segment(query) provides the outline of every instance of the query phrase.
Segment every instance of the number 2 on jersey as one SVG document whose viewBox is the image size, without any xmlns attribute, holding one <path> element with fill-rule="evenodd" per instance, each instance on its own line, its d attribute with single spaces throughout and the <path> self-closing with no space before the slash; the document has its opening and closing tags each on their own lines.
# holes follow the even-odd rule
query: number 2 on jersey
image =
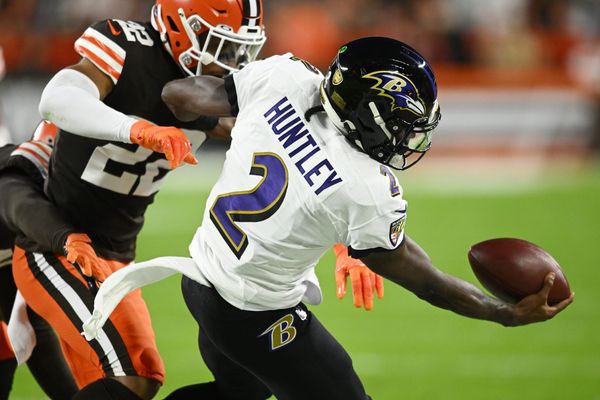
<svg viewBox="0 0 600 400">
<path fill-rule="evenodd" d="M 393 198 L 394 197 L 400 194 L 400 189 L 395 175 L 388 167 L 384 165 L 380 165 L 380 173 L 383 175 L 388 177 L 389 181 L 389 186 L 390 194 Z"/>
<path fill-rule="evenodd" d="M 261 181 L 253 188 L 249 190 L 222 194 L 217 197 L 210 210 L 210 218 L 221 235 L 236 257 L 240 259 L 248 244 L 248 239 L 246 234 L 235 222 L 256 222 L 265 220 L 274 214 L 280 207 L 285 197 L 288 185 L 288 171 L 282 159 L 274 153 L 254 153 L 250 175 L 262 176 Z"/>
</svg>

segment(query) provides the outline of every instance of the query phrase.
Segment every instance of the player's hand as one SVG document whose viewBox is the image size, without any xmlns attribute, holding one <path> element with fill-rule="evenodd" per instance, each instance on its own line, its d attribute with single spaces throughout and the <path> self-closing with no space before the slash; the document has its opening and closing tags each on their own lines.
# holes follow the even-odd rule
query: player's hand
<svg viewBox="0 0 600 400">
<path fill-rule="evenodd" d="M 572 303 L 574 296 L 573 292 L 568 298 L 557 304 L 550 306 L 548 303 L 548 297 L 551 289 L 554 283 L 555 273 L 551 272 L 546 275 L 542 289 L 539 292 L 526 297 L 516 304 L 514 309 L 515 321 L 515 325 L 523 325 L 536 322 L 541 322 L 552 318 Z"/>
<path fill-rule="evenodd" d="M 112 272 L 106 261 L 98 257 L 91 245 L 91 240 L 86 234 L 80 233 L 71 233 L 67 238 L 65 245 L 66 258 L 70 262 L 78 265 L 82 271 L 83 274 L 89 277 L 93 277 L 97 282 L 103 282 Z"/>
<path fill-rule="evenodd" d="M 195 165 L 198 161 L 191 152 L 191 146 L 189 141 L 185 134 L 180 129 L 173 127 L 158 126 L 147 121 L 139 120 L 131 126 L 130 135 L 131 142 L 153 151 L 165 154 L 166 159 L 169 161 L 172 169 L 176 168 L 184 162 Z"/>
<path fill-rule="evenodd" d="M 354 306 L 358 308 L 364 307 L 367 311 L 372 310 L 374 298 L 374 290 L 380 300 L 384 294 L 383 277 L 374 273 L 360 260 L 352 258 L 348 254 L 348 249 L 341 244 L 335 244 L 333 248 L 336 258 L 336 277 L 337 297 L 341 299 L 345 297 L 347 277 L 349 274 L 352 288 Z"/>
</svg>

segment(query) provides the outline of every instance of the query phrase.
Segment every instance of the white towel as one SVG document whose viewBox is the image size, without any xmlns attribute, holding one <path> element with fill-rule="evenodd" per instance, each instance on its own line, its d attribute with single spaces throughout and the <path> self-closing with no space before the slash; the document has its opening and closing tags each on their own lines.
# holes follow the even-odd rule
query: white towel
<svg viewBox="0 0 600 400">
<path fill-rule="evenodd" d="M 102 284 L 95 298 L 93 315 L 83 324 L 83 334 L 87 341 L 95 339 L 110 315 L 122 299 L 130 292 L 136 289 L 165 279 L 177 273 L 182 274 L 195 281 L 206 286 L 211 286 L 192 259 L 188 257 L 161 257 L 142 262 L 129 265 L 111 274 Z"/>
<path fill-rule="evenodd" d="M 20 292 L 17 291 L 8 325 L 8 336 L 18 364 L 24 363 L 29 359 L 36 344 L 36 337 L 35 332 L 28 318 L 26 307 L 26 303 Z"/>
</svg>

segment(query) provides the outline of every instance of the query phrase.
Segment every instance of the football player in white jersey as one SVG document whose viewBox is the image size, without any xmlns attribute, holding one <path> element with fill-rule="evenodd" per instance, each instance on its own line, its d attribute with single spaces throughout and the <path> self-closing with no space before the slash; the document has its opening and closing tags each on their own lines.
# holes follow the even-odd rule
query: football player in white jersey
<svg viewBox="0 0 600 400">
<path fill-rule="evenodd" d="M 434 74 L 426 60 L 410 47 L 393 39 L 374 37 L 356 40 L 341 47 L 325 78 L 309 64 L 288 54 L 248 64 L 244 69 L 223 79 L 211 77 L 194 77 L 172 82 L 163 89 L 163 98 L 178 118 L 191 119 L 199 115 L 238 116 L 223 170 L 207 201 L 203 222 L 190 245 L 191 255 L 210 287 L 184 277 L 182 288 L 187 305 L 200 326 L 199 345 L 204 360 L 216 378 L 218 399 L 267 399 L 271 394 L 280 399 L 369 399 L 346 352 L 304 304 L 320 304 L 322 294 L 313 270 L 321 255 L 337 241 L 347 245 L 352 256 L 362 259 L 373 271 L 397 283 L 432 304 L 471 318 L 490 320 L 509 327 L 547 320 L 570 304 L 572 297 L 550 308 L 545 302 L 554 277 L 549 273 L 542 290 L 514 305 L 489 297 L 474 286 L 435 268 L 426 253 L 404 233 L 407 209 L 402 190 L 390 168 L 404 170 L 418 161 L 430 147 L 432 133 L 440 118 Z M 170 399 L 183 398 L 185 388 L 172 394 Z"/>
</svg>

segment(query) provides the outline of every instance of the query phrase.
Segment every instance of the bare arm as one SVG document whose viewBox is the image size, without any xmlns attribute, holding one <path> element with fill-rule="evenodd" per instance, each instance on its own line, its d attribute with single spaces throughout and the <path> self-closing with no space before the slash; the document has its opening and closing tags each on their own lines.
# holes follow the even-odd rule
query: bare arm
<svg viewBox="0 0 600 400">
<path fill-rule="evenodd" d="M 162 95 L 162 99 L 177 118 L 183 121 L 192 121 L 203 115 L 207 115 L 219 117 L 227 117 L 231 116 L 231 110 L 224 84 L 224 79 L 211 76 L 197 76 L 171 81 L 163 88 Z"/>
<path fill-rule="evenodd" d="M 86 58 L 82 58 L 79 63 L 68 67 L 67 68 L 75 70 L 85 75 L 97 86 L 99 93 L 99 99 L 102 100 L 114 89 L 114 85 L 111 79 L 104 73 L 100 70 L 90 61 Z"/>
<path fill-rule="evenodd" d="M 420 298 L 438 307 L 450 310 L 464 316 L 497 322 L 505 326 L 516 326 L 536 322 L 540 322 L 551 318 L 570 304 L 574 296 L 552 307 L 547 305 L 547 298 L 554 279 L 553 275 L 546 276 L 543 289 L 538 293 L 527 297 L 517 304 L 510 304 L 488 296 L 472 284 L 442 272 L 434 266 L 426 253 L 418 244 L 407 236 L 403 245 L 395 251 L 389 252 L 371 253 L 362 260 L 375 272 L 411 291 Z"/>
</svg>

